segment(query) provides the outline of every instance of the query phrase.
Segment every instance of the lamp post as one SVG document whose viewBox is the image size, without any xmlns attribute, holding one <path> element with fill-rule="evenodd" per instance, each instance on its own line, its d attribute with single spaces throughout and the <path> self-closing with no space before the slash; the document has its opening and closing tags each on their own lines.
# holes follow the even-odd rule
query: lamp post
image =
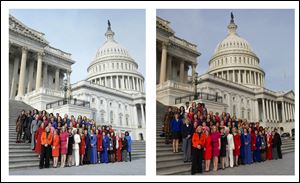
<svg viewBox="0 0 300 183">
<path fill-rule="evenodd" d="M 64 78 L 63 83 L 64 99 L 64 104 L 67 100 L 67 96 L 68 88 L 67 78 Z"/>
<path fill-rule="evenodd" d="M 199 73 L 195 72 L 193 80 L 194 88 L 194 100 L 197 100 L 198 99 L 197 86 L 200 82 L 198 79 L 198 74 Z"/>
</svg>

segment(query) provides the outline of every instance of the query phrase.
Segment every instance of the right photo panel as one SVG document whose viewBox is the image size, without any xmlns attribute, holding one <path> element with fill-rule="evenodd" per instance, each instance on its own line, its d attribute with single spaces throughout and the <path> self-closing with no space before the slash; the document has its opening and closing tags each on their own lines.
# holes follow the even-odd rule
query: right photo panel
<svg viewBox="0 0 300 183">
<path fill-rule="evenodd" d="M 294 153 L 295 145 L 294 141 L 295 127 L 295 79 L 294 64 L 295 24 L 294 26 L 295 11 L 290 9 L 158 9 L 156 20 L 156 169 L 157 175 L 294 175 L 295 157 Z"/>
</svg>

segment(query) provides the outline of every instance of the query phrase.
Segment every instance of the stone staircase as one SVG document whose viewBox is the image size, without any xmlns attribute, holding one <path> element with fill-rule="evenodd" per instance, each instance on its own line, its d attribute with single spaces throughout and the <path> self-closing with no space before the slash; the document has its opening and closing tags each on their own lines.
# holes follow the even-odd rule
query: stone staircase
<svg viewBox="0 0 300 183">
<path fill-rule="evenodd" d="M 191 172 L 191 163 L 184 163 L 183 160 L 183 153 L 181 152 L 174 154 L 172 150 L 172 146 L 171 144 L 167 145 L 164 143 L 164 137 L 160 137 L 159 135 L 161 134 L 162 130 L 161 125 L 162 127 L 162 120 L 167 109 L 167 106 L 166 106 L 161 103 L 157 101 L 156 106 L 157 113 L 156 114 L 156 130 L 157 130 L 156 134 L 157 138 L 156 145 L 156 167 L 157 175 L 189 175 Z M 288 139 L 282 139 L 282 150 L 283 156 L 287 153 L 294 152 L 295 144 L 294 145 L 294 140 Z M 181 148 L 181 143 L 179 146 L 179 151 Z"/>
<path fill-rule="evenodd" d="M 16 139 L 15 122 L 17 118 L 19 113 L 24 109 L 27 111 L 29 110 L 33 110 L 33 108 L 22 102 L 18 101 L 10 100 L 9 103 L 9 117 L 10 115 L 9 122 L 9 168 L 10 170 L 17 169 L 34 168 L 38 168 L 39 162 L 38 156 L 35 152 L 31 150 L 30 145 L 31 144 L 23 143 L 15 143 Z M 132 148 L 132 160 L 133 160 L 141 158 L 145 158 L 145 141 L 133 141 Z"/>
<path fill-rule="evenodd" d="M 28 105 L 23 102 L 14 100 L 9 100 L 9 168 L 12 169 L 17 168 L 38 167 L 39 159 L 38 160 L 38 155 L 33 152 L 30 147 L 30 144 L 24 143 L 16 143 L 16 125 L 15 123 L 19 114 L 20 114 L 23 109 L 26 111 L 35 109 Z"/>
</svg>

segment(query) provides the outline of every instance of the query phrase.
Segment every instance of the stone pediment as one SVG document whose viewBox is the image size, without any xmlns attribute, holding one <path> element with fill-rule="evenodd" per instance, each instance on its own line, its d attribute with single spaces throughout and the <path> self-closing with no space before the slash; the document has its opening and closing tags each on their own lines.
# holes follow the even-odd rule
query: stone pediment
<svg viewBox="0 0 300 183">
<path fill-rule="evenodd" d="M 295 95 L 293 90 L 290 91 L 284 94 L 285 97 L 293 99 L 295 98 Z"/>
<path fill-rule="evenodd" d="M 34 40 L 40 42 L 44 44 L 49 44 L 49 42 L 43 37 L 45 33 L 39 32 L 30 28 L 25 25 L 20 21 L 14 17 L 10 15 L 9 18 L 9 30 L 12 31 L 13 31 L 24 36 Z"/>
</svg>

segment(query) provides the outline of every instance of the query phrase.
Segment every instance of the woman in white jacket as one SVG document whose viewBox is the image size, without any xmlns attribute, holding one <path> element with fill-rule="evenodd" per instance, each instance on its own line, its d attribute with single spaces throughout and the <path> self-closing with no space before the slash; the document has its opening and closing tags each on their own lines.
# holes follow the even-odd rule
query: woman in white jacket
<svg viewBox="0 0 300 183">
<path fill-rule="evenodd" d="M 234 166 L 233 151 L 235 148 L 233 135 L 229 132 L 229 128 L 226 128 L 226 129 L 225 133 L 227 134 L 227 138 L 228 146 L 226 156 L 227 154 L 226 161 L 226 166 L 228 166 L 228 161 L 231 168 Z"/>
<path fill-rule="evenodd" d="M 74 158 L 73 156 L 73 160 L 75 161 L 75 166 L 79 166 L 80 159 L 79 152 L 79 144 L 81 141 L 79 133 L 78 135 L 78 131 L 75 127 L 73 131 L 74 139 L 73 154 Z"/>
</svg>

